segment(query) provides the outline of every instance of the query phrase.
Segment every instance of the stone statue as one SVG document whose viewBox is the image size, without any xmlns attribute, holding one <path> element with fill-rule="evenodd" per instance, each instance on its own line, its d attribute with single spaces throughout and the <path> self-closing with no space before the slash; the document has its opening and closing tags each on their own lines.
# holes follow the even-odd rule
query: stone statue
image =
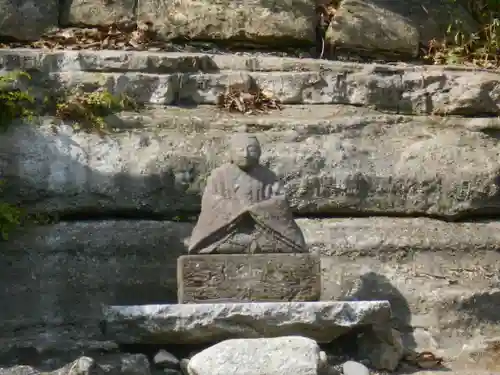
<svg viewBox="0 0 500 375">
<path fill-rule="evenodd" d="M 225 253 L 291 253 L 308 252 L 302 232 L 294 220 L 288 203 L 278 177 L 269 169 L 259 163 L 261 152 L 260 145 L 256 137 L 241 133 L 234 136 L 231 145 L 231 162 L 214 169 L 208 179 L 202 199 L 201 212 L 191 237 L 189 249 L 190 254 Z"/>
</svg>

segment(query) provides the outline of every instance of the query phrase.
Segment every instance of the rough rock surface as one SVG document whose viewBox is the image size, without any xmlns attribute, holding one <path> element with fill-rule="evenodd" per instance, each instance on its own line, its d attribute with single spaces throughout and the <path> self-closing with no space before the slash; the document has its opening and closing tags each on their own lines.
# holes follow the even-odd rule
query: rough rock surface
<svg viewBox="0 0 500 375">
<path fill-rule="evenodd" d="M 253 131 L 262 143 L 263 151 L 262 159 L 282 180 L 294 211 L 303 214 L 341 214 L 362 213 L 372 214 L 427 215 L 449 218 L 481 213 L 491 214 L 500 211 L 498 179 L 500 172 L 500 145 L 494 129 L 470 130 L 465 126 L 427 117 L 393 117 L 372 112 L 355 115 L 353 109 L 298 107 L 265 117 L 224 114 L 213 108 L 184 109 L 176 108 L 125 116 L 121 131 L 104 138 L 96 134 L 75 133 L 70 126 L 63 126 L 55 134 L 51 119 L 43 120 L 41 126 L 13 126 L 9 132 L 0 134 L 0 172 L 5 180 L 4 198 L 21 203 L 34 212 L 88 212 L 96 214 L 115 212 L 137 212 L 175 216 L 180 211 L 199 212 L 202 191 L 207 176 L 214 167 L 228 161 L 228 135 L 239 130 Z M 127 124 L 151 124 L 148 128 L 126 131 Z"/>
<path fill-rule="evenodd" d="M 4 0 L 0 0 L 0 38 L 5 37 L 14 38 L 20 40 L 37 40 L 44 33 L 56 27 L 57 27 L 59 14 L 58 1 L 54 0 L 46 0 L 42 1 L 34 0 L 22 0 L 18 1 Z"/>
<path fill-rule="evenodd" d="M 0 297 L 6 302 L 0 313 L 0 353 L 12 347 L 36 347 L 40 352 L 55 349 L 72 351 L 87 347 L 115 347 L 103 341 L 98 324 L 101 317 L 100 304 L 132 304 L 176 302 L 176 258 L 187 251 L 182 239 L 191 233 L 192 225 L 180 223 L 113 221 L 60 224 L 52 227 L 34 227 L 27 237 L 23 234 L 2 246 L 2 256 L 0 260 Z"/>
<path fill-rule="evenodd" d="M 102 371 L 107 374 L 126 375 L 151 375 L 150 363 L 146 355 L 142 354 L 114 353 L 116 354 L 106 354 L 95 360 Z"/>
<path fill-rule="evenodd" d="M 467 35 L 478 30 L 478 25 L 460 1 L 452 3 L 446 0 L 412 0 L 403 2 L 382 0 L 342 0 L 326 36 L 327 43 L 334 44 L 354 49 L 358 48 L 372 52 L 389 52 L 396 54 L 417 56 L 421 45 L 427 46 L 429 41 L 435 38 L 440 39 L 446 34 L 446 30 L 449 24 L 453 24 Z"/>
<path fill-rule="evenodd" d="M 487 369 L 491 371 L 500 371 L 500 356 L 499 351 L 500 341 L 500 337 L 490 337 L 489 338 L 479 337 L 474 338 L 471 342 L 464 346 L 462 351 L 456 360 L 454 364 L 456 368 L 480 368 Z"/>
<path fill-rule="evenodd" d="M 89 91 L 101 86 L 116 92 L 127 92 L 141 102 L 157 104 L 171 104 L 178 101 L 200 104 L 215 104 L 217 96 L 231 84 L 249 84 L 252 80 L 286 104 L 343 104 L 368 107 L 394 113 L 415 114 L 484 116 L 500 114 L 500 85 L 498 72 L 456 67 L 369 64 L 346 63 L 322 60 L 272 57 L 253 55 L 223 55 L 118 51 L 77 51 L 49 52 L 37 50 L 0 50 L 0 68 L 32 70 L 33 82 L 40 91 L 44 86 L 53 93 L 54 88 L 71 88 L 84 82 Z"/>
<path fill-rule="evenodd" d="M 213 105 L 217 103 L 217 99 L 230 85 L 249 85 L 253 82 L 284 104 L 341 104 L 367 107 L 390 113 L 444 115 L 488 116 L 500 114 L 499 74 L 491 72 L 457 72 L 423 68 L 416 71 L 399 67 L 389 68 L 370 65 L 351 67 L 339 64 L 330 71 L 272 72 L 235 72 L 175 74 L 156 74 L 129 72 L 125 73 L 68 72 L 52 73 L 32 73 L 32 84 L 40 94 L 59 89 L 72 90 L 80 86 L 86 87 L 89 91 L 102 87 L 113 93 L 125 93 L 140 103 L 161 105 L 184 104 L 196 105 L 207 104 Z"/>
<path fill-rule="evenodd" d="M 137 0 L 122 0 L 109 2 L 105 2 L 98 0 L 67 0 L 61 2 L 61 15 L 60 22 L 61 26 L 67 26 L 71 25 L 82 26 L 106 26 L 113 24 L 131 23 L 136 20 L 135 9 Z"/>
<path fill-rule="evenodd" d="M 227 136 L 239 131 L 254 132 L 264 146 L 263 159 L 282 179 L 294 210 L 303 214 L 366 214 L 431 215 L 448 218 L 481 213 L 491 214 L 499 211 L 498 186 L 499 166 L 498 117 L 469 118 L 384 114 L 369 107 L 404 113 L 464 114 L 482 116 L 500 113 L 500 74 L 491 72 L 430 67 L 347 64 L 306 59 L 228 55 L 146 53 L 134 52 L 53 52 L 0 50 L 0 67 L 10 70 L 19 68 L 33 70 L 34 83 L 49 74 L 62 79 L 57 85 L 68 88 L 80 82 L 88 82 L 87 90 L 92 90 L 103 84 L 112 90 L 129 92 L 144 102 L 167 103 L 187 96 L 200 103 L 212 103 L 230 82 L 248 82 L 252 76 L 286 103 L 343 103 L 357 105 L 291 105 L 266 115 L 250 116 L 224 113 L 212 106 L 192 108 L 166 107 L 110 116 L 106 119 L 117 132 L 108 137 L 74 133 L 69 126 L 54 133 L 51 119 L 45 119 L 41 128 L 13 126 L 12 131 L 0 135 L 0 172 L 6 179 L 5 198 L 27 205 L 30 210 L 40 212 L 136 212 L 174 216 L 180 211 L 199 212 L 200 196 L 208 173 L 228 159 Z"/>
<path fill-rule="evenodd" d="M 138 1 L 137 17 L 138 21 L 153 23 L 153 28 L 163 40 L 178 38 L 210 40 L 249 40 L 274 45 L 280 44 L 276 41 L 281 39 L 289 42 L 293 40 L 310 42 L 314 41 L 314 1 L 308 0 L 273 2 L 269 0 L 258 1 L 252 0 L 246 0 L 242 2 L 224 2 L 209 0 L 200 1 L 196 0 L 183 0 L 173 3 L 167 0 Z"/>
<path fill-rule="evenodd" d="M 34 358 L 28 358 L 24 361 L 33 365 L 21 365 L 9 367 L 0 367 L 0 375 L 102 375 L 106 374 L 113 375 L 150 375 L 150 365 L 147 357 L 142 354 L 130 354 L 126 353 L 106 354 L 94 356 L 82 356 L 62 366 L 58 366 L 54 363 L 49 365 L 40 363 L 34 364 Z M 59 368 L 53 369 L 54 365 Z"/>
<path fill-rule="evenodd" d="M 118 343 L 165 344 L 177 343 L 194 344 L 209 343 L 231 338 L 253 338 L 298 335 L 326 343 L 330 342 L 354 328 L 373 325 L 383 328 L 389 322 L 391 314 L 390 305 L 387 301 L 331 302 L 293 302 L 193 304 L 152 305 L 132 306 L 110 306 L 104 308 L 104 319 L 103 332 L 106 337 Z"/>
<path fill-rule="evenodd" d="M 498 222 L 448 224 L 426 219 L 401 219 L 373 218 L 369 219 L 349 219 L 316 221 L 323 228 L 315 227 L 313 232 L 309 231 L 306 221 L 301 221 L 305 236 L 313 248 L 315 239 L 320 243 L 328 243 L 331 250 L 324 248 L 319 252 L 330 256 L 322 258 L 323 278 L 322 298 L 327 300 L 350 299 L 354 300 L 377 299 L 389 299 L 393 312 L 393 326 L 404 332 L 405 346 L 421 350 L 445 350 L 448 355 L 455 356 L 461 352 L 464 344 L 473 337 L 496 336 L 500 334 L 495 307 L 500 295 L 500 281 L 496 271 L 500 264 L 500 255 L 493 240 L 489 245 L 481 241 L 489 236 L 478 235 L 477 229 L 482 228 L 493 235 Z M 475 238 L 480 242 L 465 244 Z"/>
<path fill-rule="evenodd" d="M 318 375 L 325 364 L 326 354 L 322 353 L 318 345 L 315 341 L 308 338 L 297 336 L 253 339 L 231 339 L 220 342 L 197 354 L 190 359 L 188 366 L 189 375 L 271 375 L 286 374 L 309 375 Z"/>
<path fill-rule="evenodd" d="M 495 301 L 499 301 L 500 283 L 497 273 L 500 263 L 498 249 L 500 226 L 497 222 L 469 223 L 448 223 L 429 219 L 378 218 L 297 220 L 313 253 L 322 255 L 323 283 L 322 300 L 347 300 L 389 299 L 394 314 L 391 325 L 403 332 L 404 344 L 418 350 L 444 351 L 451 356 L 458 354 L 473 336 L 500 337 Z M 10 241 L 3 243 L 0 269 L 0 300 L 7 301 L 0 311 L 0 348 L 5 351 L 12 347 L 37 347 L 40 351 L 58 348 L 73 350 L 86 346 L 108 346 L 98 331 L 98 323 L 101 318 L 100 304 L 124 304 L 173 303 L 177 301 L 176 261 L 179 256 L 187 253 L 187 245 L 193 224 L 172 222 L 121 220 L 117 221 L 93 221 L 66 223 L 30 228 L 12 234 Z"/>
<path fill-rule="evenodd" d="M 3 1 L 4 16 L 0 21 L 0 35 L 9 36 L 24 40 L 36 39 L 47 26 L 67 26 L 72 25 L 86 27 L 90 26 L 105 27 L 113 23 L 138 24 L 150 23 L 159 40 L 181 39 L 223 42 L 239 42 L 246 41 L 273 47 L 288 47 L 300 44 L 307 46 L 315 41 L 315 2 L 310 0 L 284 1 L 279 2 L 247 0 L 235 3 L 210 0 L 183 0 L 173 3 L 166 0 L 123 0 L 108 2 L 97 0 L 86 0 L 62 1 L 60 5 L 52 0 L 49 5 L 41 5 L 31 0 L 22 0 L 15 3 Z M 328 33 L 328 40 L 351 47 L 358 47 L 375 57 L 380 50 L 388 50 L 394 54 L 416 54 L 419 42 L 425 46 L 432 38 L 442 38 L 450 22 L 467 34 L 478 28 L 462 1 L 450 3 L 445 0 L 414 0 L 403 3 L 384 0 L 343 0 Z"/>
</svg>

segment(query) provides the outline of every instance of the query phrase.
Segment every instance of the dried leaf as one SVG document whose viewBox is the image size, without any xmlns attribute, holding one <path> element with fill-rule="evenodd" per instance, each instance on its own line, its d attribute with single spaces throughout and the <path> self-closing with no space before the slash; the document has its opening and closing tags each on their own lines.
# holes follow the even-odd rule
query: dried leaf
<svg viewBox="0 0 500 375">
<path fill-rule="evenodd" d="M 272 109 L 277 109 L 281 110 L 278 100 L 274 99 L 271 91 L 263 91 L 257 88 L 247 90 L 243 90 L 243 85 L 234 85 L 229 87 L 228 87 L 225 93 L 221 94 L 217 97 L 217 106 L 230 112 L 235 111 L 245 114 L 252 114 L 265 113 Z"/>
</svg>

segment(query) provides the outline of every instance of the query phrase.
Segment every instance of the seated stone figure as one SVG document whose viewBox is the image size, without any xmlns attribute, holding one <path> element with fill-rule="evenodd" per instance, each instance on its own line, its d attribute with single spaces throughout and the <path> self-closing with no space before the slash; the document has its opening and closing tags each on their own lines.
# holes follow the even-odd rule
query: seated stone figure
<svg viewBox="0 0 500 375">
<path fill-rule="evenodd" d="M 222 253 L 226 254 L 257 253 L 291 253 L 308 252 L 302 232 L 293 219 L 292 213 L 278 178 L 271 170 L 259 163 L 261 152 L 260 144 L 255 137 L 244 134 L 239 134 L 233 137 L 231 145 L 231 162 L 214 169 L 208 179 L 202 199 L 201 212 L 191 237 L 189 253 L 193 254 Z"/>
</svg>

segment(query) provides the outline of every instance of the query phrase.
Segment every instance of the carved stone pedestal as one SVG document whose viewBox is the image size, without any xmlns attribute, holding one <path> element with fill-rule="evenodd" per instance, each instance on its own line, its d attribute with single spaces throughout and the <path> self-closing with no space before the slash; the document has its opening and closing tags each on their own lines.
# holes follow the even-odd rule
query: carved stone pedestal
<svg viewBox="0 0 500 375">
<path fill-rule="evenodd" d="M 189 255 L 180 257 L 177 264 L 178 298 L 179 303 L 259 302 L 319 301 L 321 289 L 320 261 L 319 257 L 309 254 L 232 254 L 224 255 L 208 254 L 206 255 Z"/>
</svg>

